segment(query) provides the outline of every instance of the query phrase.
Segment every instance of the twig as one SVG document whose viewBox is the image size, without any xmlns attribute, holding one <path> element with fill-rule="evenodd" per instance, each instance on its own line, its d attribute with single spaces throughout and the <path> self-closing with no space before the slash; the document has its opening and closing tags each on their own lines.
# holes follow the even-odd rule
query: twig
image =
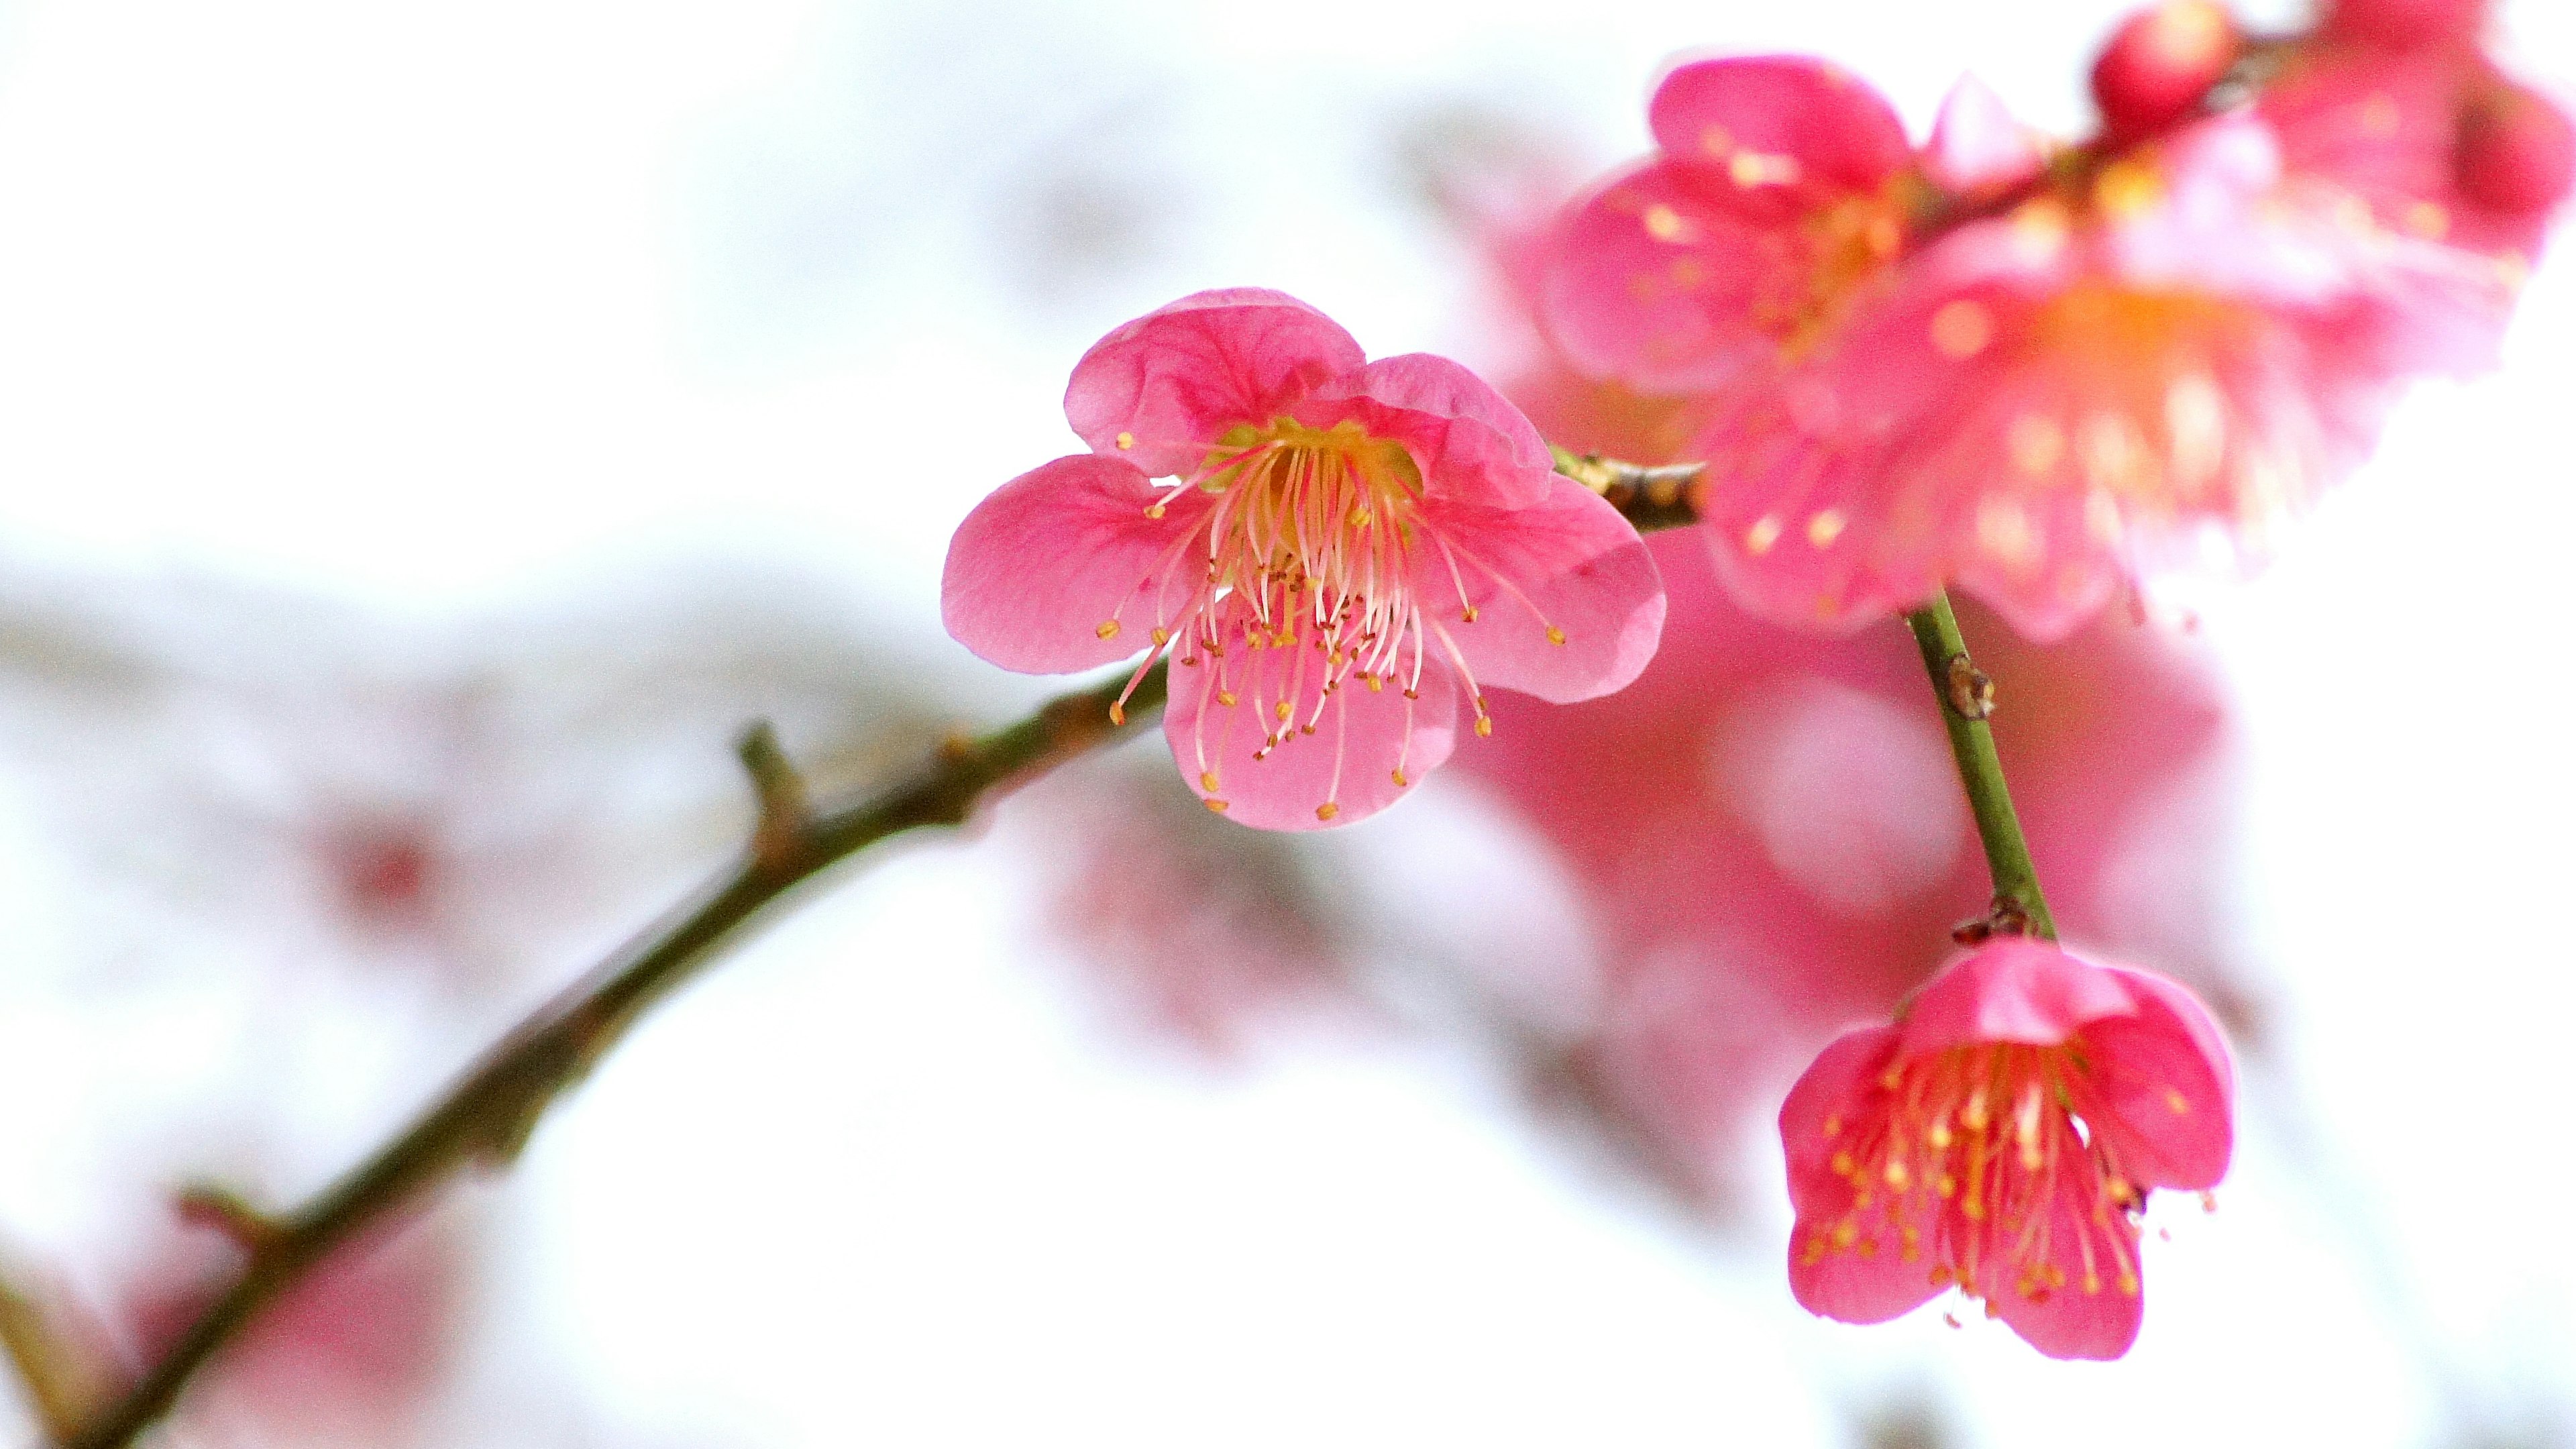
<svg viewBox="0 0 2576 1449">
<path fill-rule="evenodd" d="M 1152 722 L 1165 700 L 1165 665 L 1156 664 L 1112 718 L 1126 676 L 1058 697 L 1019 724 L 980 738 L 952 737 L 913 779 L 838 810 L 811 813 L 804 784 L 765 723 L 749 728 L 737 745 L 761 812 L 744 859 L 704 887 L 696 901 L 576 983 L 505 1038 L 402 1133 L 333 1185 L 289 1214 L 266 1215 L 232 1194 L 200 1188 L 189 1200 L 236 1232 L 249 1257 L 242 1275 L 133 1386 L 70 1432 L 64 1423 L 48 1422 L 62 1449 L 122 1449 L 171 1409 L 191 1377 L 263 1311 L 338 1246 L 460 1170 L 507 1167 L 551 1105 L 581 1080 L 642 1013 L 711 961 L 733 932 L 803 882 L 880 840 L 918 828 L 959 825 L 996 787 L 1046 769 Z M 1699 469 L 1653 469 L 1559 452 L 1559 469 L 1580 481 L 1609 478 L 1609 496 L 1642 530 L 1696 522 L 1683 486 Z"/>
</svg>

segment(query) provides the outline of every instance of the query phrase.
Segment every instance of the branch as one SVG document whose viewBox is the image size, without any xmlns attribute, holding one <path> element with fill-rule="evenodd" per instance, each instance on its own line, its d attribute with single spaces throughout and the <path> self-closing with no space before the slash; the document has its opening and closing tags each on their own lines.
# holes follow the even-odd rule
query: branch
<svg viewBox="0 0 2576 1449">
<path fill-rule="evenodd" d="M 65 1449 L 121 1449 L 169 1411 L 192 1376 L 335 1248 L 463 1169 L 503 1169 L 515 1158 L 549 1107 L 580 1080 L 642 1014 L 712 960 L 735 931 L 812 876 L 880 841 L 915 829 L 962 824 L 990 793 L 1146 726 L 1164 704 L 1167 666 L 1157 662 L 1118 709 L 1127 674 L 1057 698 L 1017 725 L 980 738 L 953 740 L 908 781 L 836 810 L 812 813 L 803 781 L 765 723 L 749 728 L 736 746 L 760 805 L 757 826 L 744 857 L 661 925 L 578 981 L 501 1041 L 400 1135 L 292 1213 L 272 1215 L 217 1189 L 197 1189 L 188 1200 L 206 1215 L 233 1227 L 249 1258 L 243 1274 L 139 1381 L 72 1432 L 57 1424 L 54 1439 Z M 1602 492 L 1643 530 L 1697 521 L 1684 492 L 1699 468 L 1652 469 L 1557 451 L 1558 470 Z"/>
</svg>

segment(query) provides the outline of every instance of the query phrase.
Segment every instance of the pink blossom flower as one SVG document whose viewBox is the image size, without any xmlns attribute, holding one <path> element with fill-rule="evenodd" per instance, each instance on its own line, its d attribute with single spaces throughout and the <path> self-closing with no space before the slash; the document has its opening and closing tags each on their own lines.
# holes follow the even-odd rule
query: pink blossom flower
<svg viewBox="0 0 2576 1449">
<path fill-rule="evenodd" d="M 949 632 L 986 660 L 1022 672 L 1069 672 L 1147 653 L 1175 657 L 1165 732 L 1184 775 L 1209 807 L 1261 828 L 1303 829 L 1364 818 L 1391 803 L 1451 753 L 1462 694 L 1482 735 L 1492 730 L 1483 689 L 1497 686 L 1564 703 L 1622 688 L 1654 653 L 1665 608 L 1654 564 L 1630 525 L 1595 495 L 1555 473 L 1545 442 L 1513 407 L 1457 363 L 1419 353 L 1369 362 L 1346 332 L 1309 306 L 1274 291 L 1239 289 L 1195 294 L 1113 331 L 1079 361 L 1066 396 L 1068 420 L 1094 451 L 1053 461 L 1006 484 L 969 514 L 951 544 L 942 591 Z"/>
<path fill-rule="evenodd" d="M 1896 1023 L 1853 1031 L 1826 1047 L 1788 1095 L 1779 1117 L 1796 1220 L 1789 1254 L 1792 1291 L 1810 1311 L 1856 1324 L 1892 1320 L 1954 1285 L 2050 1357 L 2108 1359 L 2126 1353 L 2141 1324 L 2142 1284 L 2136 1216 L 2152 1188 L 2209 1189 L 2223 1176 L 2232 1150 L 2233 1066 L 2206 1011 L 2178 986 L 2148 973 L 2088 964 L 2043 941 L 2007 937 L 1966 956 L 1927 984 Z"/>
<path fill-rule="evenodd" d="M 2336 30 L 2293 55 L 2258 97 L 2258 112 L 2279 137 L 2286 171 L 2320 185 L 2348 225 L 2434 241 L 2496 260 L 2509 284 L 2536 262 L 2549 217 L 2567 195 L 2576 161 L 2576 136 L 2563 109 L 2504 75 L 2464 34 L 2382 43 L 2375 25 L 2346 40 Z"/>
<path fill-rule="evenodd" d="M 1824 344 L 1728 400 L 1695 449 L 1713 468 L 1705 509 L 1723 577 L 1746 604 L 1780 621 L 1849 629 L 1915 605 L 1949 583 L 1982 597 L 2033 639 L 2062 638 L 2144 570 L 2180 560 L 2261 558 L 2280 523 L 2362 458 L 2403 373 L 2448 361 L 2463 369 L 2487 351 L 2510 297 L 2489 266 L 2446 247 L 2342 227 L 2329 213 L 2296 205 L 2267 129 L 2241 115 L 2199 123 L 2101 169 L 2080 195 L 2043 192 L 2000 216 L 1961 224 L 1921 249 Z"/>
<path fill-rule="evenodd" d="M 2240 44 L 2224 13 L 2193 0 L 2171 0 L 2116 35 L 2096 74 L 2109 128 L 2104 138 L 2056 159 L 1973 82 L 1954 91 L 1924 152 L 1910 156 L 1882 101 L 1819 64 L 1780 58 L 1704 62 L 1675 71 L 1654 99 L 1659 156 L 1611 180 L 1562 220 L 1543 298 L 1553 337 L 1577 367 L 1650 392 L 1688 394 L 1706 424 L 1688 453 L 1711 463 L 1703 504 L 1727 585 L 1757 613 L 1810 628 L 1852 629 L 1959 584 L 2036 639 L 2062 637 L 2140 574 L 2178 562 L 2249 562 L 2266 556 L 2282 522 L 2360 461 L 2406 378 L 2488 367 L 2541 228 L 2576 170 L 2576 133 L 2552 105 L 2502 79 L 2463 35 L 2403 48 L 2337 33 L 2274 44 L 2278 92 L 2255 111 L 2194 118 Z"/>
<path fill-rule="evenodd" d="M 1607 181 L 1569 210 L 1550 252 L 1544 282 L 1544 315 L 1554 341 L 1578 368 L 1653 392 L 1703 391 L 1724 385 L 1783 350 L 1801 348 L 1831 324 L 1853 289 L 1899 253 L 1904 215 L 1893 185 L 1911 158 L 1901 121 L 1878 93 L 1827 62 L 1803 57 L 1762 55 L 1683 64 L 1662 80 L 1649 107 L 1659 154 Z"/>
</svg>

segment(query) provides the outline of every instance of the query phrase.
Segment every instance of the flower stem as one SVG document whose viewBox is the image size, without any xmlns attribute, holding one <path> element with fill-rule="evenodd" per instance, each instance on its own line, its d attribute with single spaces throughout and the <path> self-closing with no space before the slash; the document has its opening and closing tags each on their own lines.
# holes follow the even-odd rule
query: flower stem
<svg viewBox="0 0 2576 1449">
<path fill-rule="evenodd" d="M 1996 752 L 1988 719 L 1993 707 L 1993 683 L 1973 666 L 1946 593 L 1936 593 L 1929 606 L 1906 615 L 1934 688 L 1960 776 L 1990 868 L 1994 889 L 1992 911 L 1985 924 L 1995 930 L 2018 932 L 2053 941 L 2057 934 Z"/>
</svg>

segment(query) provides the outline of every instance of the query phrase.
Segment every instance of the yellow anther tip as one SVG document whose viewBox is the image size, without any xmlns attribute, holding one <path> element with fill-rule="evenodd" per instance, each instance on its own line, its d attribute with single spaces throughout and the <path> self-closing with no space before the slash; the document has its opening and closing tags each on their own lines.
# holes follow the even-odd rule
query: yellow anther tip
<svg viewBox="0 0 2576 1449">
<path fill-rule="evenodd" d="M 1327 801 L 1317 807 L 1315 813 L 1318 821 L 1330 821 L 1338 815 L 1339 809 L 1337 802 Z"/>
<path fill-rule="evenodd" d="M 1103 621 L 1095 627 L 1095 633 L 1098 638 L 1105 640 L 1115 637 L 1121 631 L 1121 625 L 1115 618 Z"/>
</svg>

